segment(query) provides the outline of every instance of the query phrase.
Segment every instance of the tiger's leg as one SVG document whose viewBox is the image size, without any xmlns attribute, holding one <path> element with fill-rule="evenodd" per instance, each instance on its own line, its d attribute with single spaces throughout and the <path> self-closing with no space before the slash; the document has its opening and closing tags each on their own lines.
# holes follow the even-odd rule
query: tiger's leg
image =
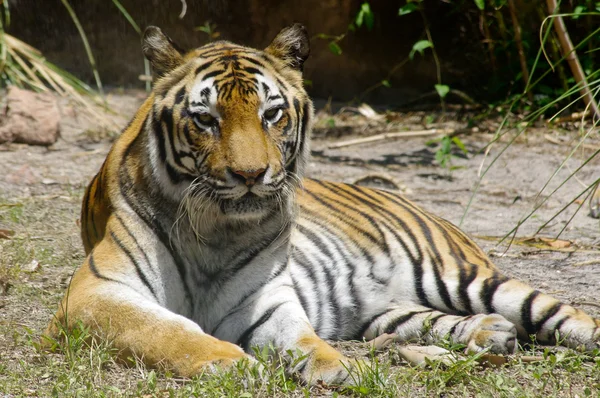
<svg viewBox="0 0 600 398">
<path fill-rule="evenodd" d="M 73 328 L 78 321 L 89 327 L 94 338 L 110 342 L 115 349 L 119 350 L 119 357 L 123 359 L 132 356 L 140 358 L 149 366 L 158 366 L 173 370 L 177 374 L 183 376 L 192 376 L 213 365 L 227 366 L 243 358 L 248 358 L 241 348 L 233 344 L 219 340 L 203 332 L 197 324 L 187 318 L 173 313 L 139 292 L 133 278 L 129 279 L 134 287 L 128 285 L 127 278 L 112 279 L 101 275 L 97 269 L 103 270 L 102 258 L 118 258 L 101 255 L 102 247 L 97 247 L 88 258 L 83 266 L 75 273 L 68 292 L 45 334 L 56 339 L 60 337 L 61 328 Z"/>
<path fill-rule="evenodd" d="M 542 293 L 519 281 L 503 276 L 495 268 L 471 265 L 472 270 L 465 270 L 459 274 L 456 268 L 450 268 L 443 276 L 433 275 L 433 278 L 440 278 L 437 285 L 445 287 L 445 302 L 440 292 L 438 298 L 433 292 L 429 297 L 431 302 L 437 302 L 440 310 L 452 305 L 448 312 L 458 312 L 472 314 L 464 319 L 465 323 L 479 319 L 487 319 L 482 329 L 487 332 L 473 335 L 474 342 L 460 341 L 473 347 L 496 346 L 496 342 L 487 340 L 495 340 L 494 330 L 506 331 L 499 320 L 495 322 L 492 318 L 474 314 L 491 314 L 490 316 L 502 316 L 504 320 L 514 324 L 519 337 L 525 341 L 529 341 L 529 336 L 534 334 L 538 342 L 552 344 L 556 343 L 555 338 L 557 331 L 560 338 L 560 343 L 569 347 L 591 350 L 598 347 L 600 340 L 600 321 L 580 310 L 565 304 L 550 296 Z M 475 272 L 475 276 L 469 282 L 465 278 Z M 460 324 L 452 332 L 462 331 Z M 510 346 L 505 350 L 499 352 L 510 351 Z M 471 330 L 467 326 L 466 331 Z"/>
<path fill-rule="evenodd" d="M 364 339 L 371 340 L 384 333 L 393 333 L 397 335 L 396 339 L 403 342 L 418 341 L 424 341 L 430 344 L 438 343 L 445 338 L 450 338 L 453 343 L 465 344 L 470 352 L 477 352 L 489 347 L 492 352 L 506 354 L 513 353 L 516 347 L 517 331 L 514 324 L 497 314 L 482 314 L 462 316 L 450 315 L 437 310 L 410 302 L 400 302 L 391 307 L 386 311 L 373 317 L 363 334 Z"/>
<path fill-rule="evenodd" d="M 235 341 L 247 352 L 251 352 L 253 347 L 272 347 L 285 356 L 289 350 L 295 358 L 299 354 L 302 359 L 296 363 L 290 362 L 290 371 L 299 375 L 303 381 L 314 385 L 319 379 L 329 384 L 344 384 L 352 381 L 349 372 L 357 362 L 344 356 L 325 341 L 318 337 L 313 329 L 292 285 L 291 279 L 287 273 L 282 273 L 276 280 L 272 281 L 256 296 L 240 306 L 241 310 L 229 315 L 220 328 L 225 333 L 233 333 L 234 329 L 236 334 L 215 334 L 229 341 Z"/>
<path fill-rule="evenodd" d="M 515 324 L 520 338 L 529 342 L 529 336 L 534 334 L 538 342 L 554 344 L 557 331 L 561 344 L 573 348 L 582 348 L 588 350 L 592 350 L 599 347 L 600 339 L 600 320 L 594 318 L 583 311 L 562 303 L 553 297 L 540 292 L 519 281 L 505 277 L 497 272 L 490 271 L 487 275 L 481 275 L 472 282 L 473 289 L 468 289 L 468 295 L 474 312 L 494 312 L 502 315 L 509 321 Z"/>
</svg>

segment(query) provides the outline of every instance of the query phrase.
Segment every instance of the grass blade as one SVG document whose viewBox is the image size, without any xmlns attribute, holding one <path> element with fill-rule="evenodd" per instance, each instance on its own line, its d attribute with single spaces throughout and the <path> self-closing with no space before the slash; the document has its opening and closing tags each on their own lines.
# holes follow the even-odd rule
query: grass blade
<svg viewBox="0 0 600 398">
<path fill-rule="evenodd" d="M 104 98 L 104 94 L 102 85 L 94 56 L 84 31 L 75 12 L 74 11 L 67 0 L 61 0 L 61 1 L 69 13 L 73 21 L 76 26 L 84 45 L 90 64 L 92 68 L 97 87 L 100 94 L 102 98 Z"/>
</svg>

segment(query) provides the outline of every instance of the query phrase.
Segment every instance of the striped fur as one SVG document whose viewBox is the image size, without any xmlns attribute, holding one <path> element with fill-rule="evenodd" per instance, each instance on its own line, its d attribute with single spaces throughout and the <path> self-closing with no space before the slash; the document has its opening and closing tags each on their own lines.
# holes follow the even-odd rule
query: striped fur
<svg viewBox="0 0 600 398">
<path fill-rule="evenodd" d="M 483 252 L 460 229 L 393 193 L 303 178 L 308 152 L 313 105 L 302 87 L 301 67 L 309 52 L 305 29 L 298 25 L 284 29 L 264 52 L 220 41 L 183 54 L 156 28 L 147 29 L 143 50 L 159 75 L 152 93 L 112 148 L 102 168 L 87 188 L 82 207 L 82 236 L 87 256 L 47 333 L 57 335 L 60 323 L 71 327 L 77 319 L 91 327 L 99 338 L 108 339 L 126 355 L 135 354 L 151 365 L 162 365 L 189 376 L 215 364 L 226 366 L 246 357 L 252 347 L 272 345 L 283 352 L 299 350 L 307 355 L 293 370 L 307 381 L 346 382 L 354 362 L 333 349 L 325 340 L 372 339 L 383 333 L 395 333 L 404 341 L 420 339 L 433 343 L 448 337 L 476 352 L 489 347 L 493 352 L 508 353 L 515 349 L 516 337 L 535 334 L 540 342 L 553 342 L 557 330 L 564 345 L 595 348 L 598 340 L 598 320 L 499 273 Z"/>
</svg>

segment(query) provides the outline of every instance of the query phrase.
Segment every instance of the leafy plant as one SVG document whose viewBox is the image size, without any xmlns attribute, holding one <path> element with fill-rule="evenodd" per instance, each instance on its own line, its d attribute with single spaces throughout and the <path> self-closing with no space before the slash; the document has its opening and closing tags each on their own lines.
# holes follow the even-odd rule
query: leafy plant
<svg viewBox="0 0 600 398">
<path fill-rule="evenodd" d="M 458 136 L 444 135 L 439 141 L 439 147 L 435 154 L 435 159 L 438 164 L 443 168 L 448 169 L 450 172 L 458 168 L 452 165 L 452 159 L 456 157 L 453 149 L 455 148 L 459 149 L 462 153 L 467 154 L 468 151 L 463 143 Z"/>
<path fill-rule="evenodd" d="M 203 25 L 198 26 L 193 30 L 205 33 L 208 37 L 210 41 L 214 40 L 220 37 L 220 32 L 217 31 L 217 24 L 211 22 L 211 21 L 207 20 Z"/>
<path fill-rule="evenodd" d="M 437 83 L 434 87 L 439 96 L 442 108 L 442 112 L 445 113 L 445 98 L 450 90 L 449 86 L 442 83 L 441 64 L 436 50 L 434 44 L 428 20 L 423 8 L 423 0 L 409 0 L 408 3 L 400 8 L 398 14 L 400 16 L 404 16 L 418 11 L 422 18 L 426 39 L 419 40 L 413 44 L 412 49 L 409 54 L 409 58 L 413 60 L 416 53 L 424 55 L 426 49 L 431 49 L 436 68 L 436 73 Z"/>
</svg>

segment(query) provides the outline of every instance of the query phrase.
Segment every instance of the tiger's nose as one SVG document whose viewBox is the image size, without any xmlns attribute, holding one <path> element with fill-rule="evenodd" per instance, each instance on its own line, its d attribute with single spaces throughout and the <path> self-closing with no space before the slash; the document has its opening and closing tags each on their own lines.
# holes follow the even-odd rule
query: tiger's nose
<svg viewBox="0 0 600 398">
<path fill-rule="evenodd" d="M 259 178 L 265 174 L 266 168 L 260 168 L 253 170 L 231 170 L 232 174 L 237 177 L 242 179 L 246 186 L 250 186 L 254 185 Z"/>
</svg>

